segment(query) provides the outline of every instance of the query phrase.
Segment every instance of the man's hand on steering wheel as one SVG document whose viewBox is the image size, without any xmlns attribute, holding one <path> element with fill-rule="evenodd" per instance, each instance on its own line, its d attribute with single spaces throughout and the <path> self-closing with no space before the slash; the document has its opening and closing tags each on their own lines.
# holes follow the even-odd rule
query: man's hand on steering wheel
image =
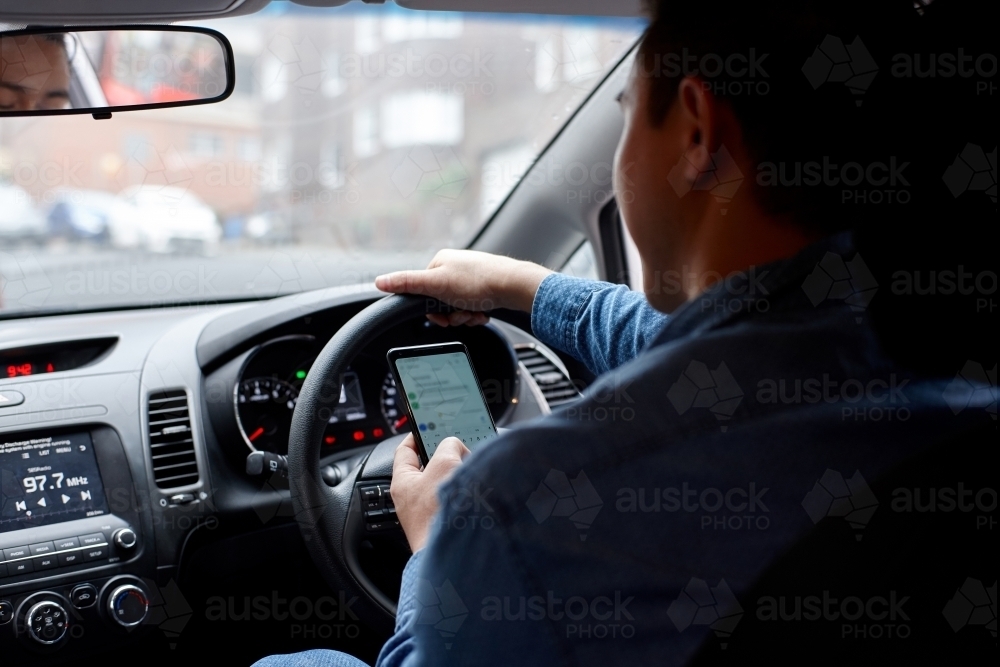
<svg viewBox="0 0 1000 667">
<path fill-rule="evenodd" d="M 422 470 L 414 438 L 411 433 L 396 447 L 393 465 L 393 472 L 390 492 L 399 520 L 411 549 L 414 553 L 425 546 L 429 531 L 438 509 L 437 491 L 440 485 L 448 479 L 470 451 L 460 440 L 454 437 L 445 438 L 437 448 L 427 466 Z"/>
<path fill-rule="evenodd" d="M 376 287 L 382 291 L 401 294 L 415 294 L 433 297 L 452 306 L 455 310 L 447 314 L 428 313 L 427 318 L 439 326 L 479 325 L 489 321 L 485 312 L 498 308 L 506 308 L 530 312 L 535 294 L 542 280 L 553 271 L 537 264 L 477 251 L 445 249 L 438 252 L 425 270 L 401 271 L 379 276 L 375 280 Z"/>
</svg>

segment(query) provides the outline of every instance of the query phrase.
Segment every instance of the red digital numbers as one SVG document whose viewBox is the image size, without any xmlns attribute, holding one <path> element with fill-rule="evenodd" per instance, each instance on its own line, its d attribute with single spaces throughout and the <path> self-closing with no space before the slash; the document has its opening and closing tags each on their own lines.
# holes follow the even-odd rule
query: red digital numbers
<svg viewBox="0 0 1000 667">
<path fill-rule="evenodd" d="M 28 363 L 12 365 L 7 366 L 7 374 L 9 378 L 32 375 L 33 371 L 32 364 Z"/>
<path fill-rule="evenodd" d="M 10 364 L 6 366 L 7 377 L 10 378 L 33 375 L 37 373 L 51 373 L 56 371 L 54 363 L 50 362 L 38 366 L 29 362 L 17 364 Z"/>
</svg>

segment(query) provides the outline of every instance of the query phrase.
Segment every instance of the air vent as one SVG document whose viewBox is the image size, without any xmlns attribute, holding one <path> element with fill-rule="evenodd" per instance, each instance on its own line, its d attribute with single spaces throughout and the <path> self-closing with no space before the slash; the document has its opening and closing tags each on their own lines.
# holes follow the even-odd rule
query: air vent
<svg viewBox="0 0 1000 667">
<path fill-rule="evenodd" d="M 191 427 L 187 394 L 183 388 L 152 393 L 149 397 L 148 417 L 150 445 L 154 478 L 158 489 L 171 489 L 197 483 L 199 479 L 199 475 Z"/>
<path fill-rule="evenodd" d="M 516 352 L 519 360 L 526 368 L 532 376 L 539 387 L 550 408 L 554 408 L 562 404 L 575 400 L 580 394 L 570 379 L 549 357 L 533 346 L 516 347 Z"/>
</svg>

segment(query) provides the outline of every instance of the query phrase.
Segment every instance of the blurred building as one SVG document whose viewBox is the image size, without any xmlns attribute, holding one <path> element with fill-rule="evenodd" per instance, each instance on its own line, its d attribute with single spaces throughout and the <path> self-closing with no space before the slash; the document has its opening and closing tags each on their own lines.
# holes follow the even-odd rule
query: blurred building
<svg viewBox="0 0 1000 667">
<path fill-rule="evenodd" d="M 214 208 L 234 237 L 255 229 L 284 229 L 284 240 L 352 249 L 414 249 L 464 241 L 500 203 L 517 179 L 613 62 L 631 43 L 639 27 L 631 23 L 605 25 L 581 21 L 464 18 L 459 15 L 363 10 L 318 13 L 300 10 L 230 19 L 209 24 L 229 37 L 236 53 L 237 87 L 231 99 L 216 105 L 117 114 L 109 121 L 94 121 L 90 116 L 0 120 L 0 177 L 18 183 L 44 208 L 53 191 L 67 187 L 117 192 L 142 181 L 184 186 Z"/>
</svg>

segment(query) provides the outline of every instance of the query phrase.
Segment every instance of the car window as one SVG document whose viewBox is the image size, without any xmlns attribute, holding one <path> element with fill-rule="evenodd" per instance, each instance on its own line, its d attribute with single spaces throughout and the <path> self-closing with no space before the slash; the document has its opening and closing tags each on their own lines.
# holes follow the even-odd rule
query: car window
<svg viewBox="0 0 1000 667">
<path fill-rule="evenodd" d="M 390 6 L 314 9 L 274 2 L 263 13 L 202 23 L 228 36 L 235 51 L 236 87 L 230 99 L 215 105 L 121 113 L 101 122 L 86 116 L 0 119 L 0 315 L 52 310 L 261 298 L 315 288 L 365 281 L 386 270 L 424 266 L 437 249 L 467 245 L 567 119 L 636 40 L 644 24 L 638 20 L 416 12 Z M 109 79 L 124 93 L 141 82 L 143 62 L 134 59 L 122 66 L 111 42 L 94 61 L 96 76 Z"/>
<path fill-rule="evenodd" d="M 583 242 L 563 266 L 560 272 L 570 276 L 594 280 L 599 280 L 596 257 L 592 246 L 589 240 Z"/>
</svg>

